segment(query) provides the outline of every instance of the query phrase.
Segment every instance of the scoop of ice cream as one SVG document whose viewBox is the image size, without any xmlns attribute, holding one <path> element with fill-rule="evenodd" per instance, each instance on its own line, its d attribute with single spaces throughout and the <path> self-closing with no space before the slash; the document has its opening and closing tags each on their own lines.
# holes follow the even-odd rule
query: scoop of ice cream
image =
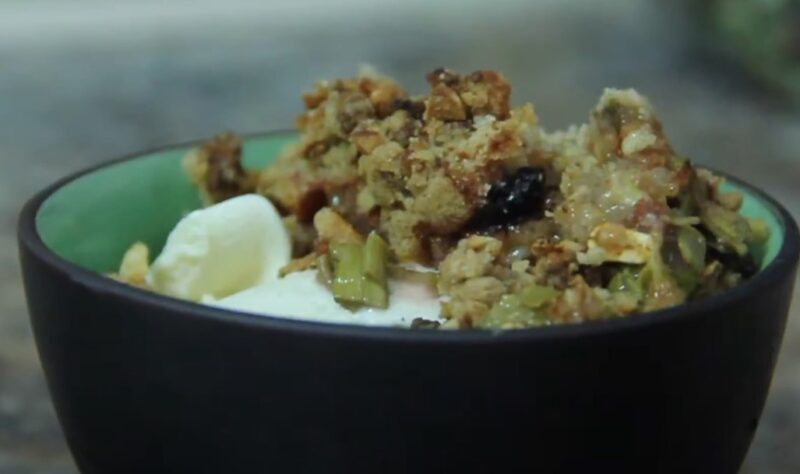
<svg viewBox="0 0 800 474">
<path fill-rule="evenodd" d="M 409 326 L 414 318 L 439 321 L 440 306 L 438 296 L 432 289 L 423 284 L 394 280 L 389 281 L 390 296 L 390 306 L 385 309 L 362 307 L 351 311 L 335 301 L 329 289 L 317 281 L 315 269 L 292 273 L 282 278 L 269 281 L 217 301 L 206 299 L 205 303 L 215 306 L 247 312 L 271 315 L 296 319 L 378 326 Z"/>
<path fill-rule="evenodd" d="M 197 301 L 209 297 L 216 299 L 228 296 L 272 279 L 277 279 L 279 269 L 288 263 L 291 257 L 291 242 L 280 216 L 270 201 L 259 195 L 251 194 L 233 198 L 201 210 L 193 211 L 182 219 L 169 235 L 164 249 L 153 263 L 146 281 L 154 290 L 170 296 Z"/>
</svg>

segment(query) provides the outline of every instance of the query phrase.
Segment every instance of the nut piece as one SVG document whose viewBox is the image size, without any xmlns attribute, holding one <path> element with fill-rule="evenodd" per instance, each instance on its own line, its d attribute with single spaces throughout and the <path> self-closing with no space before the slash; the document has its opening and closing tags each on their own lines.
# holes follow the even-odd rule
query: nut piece
<svg viewBox="0 0 800 474">
<path fill-rule="evenodd" d="M 149 250 L 145 243 L 139 242 L 135 242 L 124 254 L 118 273 L 110 275 L 119 281 L 133 285 L 142 287 L 146 286 L 145 279 L 149 270 Z"/>
<path fill-rule="evenodd" d="M 440 83 L 434 86 L 429 97 L 426 101 L 426 109 L 424 115 L 424 120 L 438 119 L 444 121 L 456 121 L 465 120 L 467 116 L 464 105 L 456 92 L 445 85 Z"/>
<path fill-rule="evenodd" d="M 580 264 L 587 265 L 599 265 L 605 262 L 616 262 L 632 264 L 642 264 L 648 261 L 655 248 L 655 243 L 651 235 L 628 229 L 621 225 L 612 223 L 605 223 L 597 226 L 591 233 L 587 243 L 588 247 L 586 253 L 577 253 L 577 259 Z"/>
<path fill-rule="evenodd" d="M 459 94 L 463 102 L 470 108 L 473 115 L 490 115 L 502 120 L 509 117 L 511 87 L 504 76 L 498 72 L 484 70 L 475 72 L 468 76 L 461 86 Z"/>
<path fill-rule="evenodd" d="M 318 211 L 314 217 L 314 226 L 318 233 L 320 240 L 331 244 L 348 243 L 364 243 L 364 237 L 354 229 L 352 225 L 334 211 L 326 207 Z"/>
</svg>

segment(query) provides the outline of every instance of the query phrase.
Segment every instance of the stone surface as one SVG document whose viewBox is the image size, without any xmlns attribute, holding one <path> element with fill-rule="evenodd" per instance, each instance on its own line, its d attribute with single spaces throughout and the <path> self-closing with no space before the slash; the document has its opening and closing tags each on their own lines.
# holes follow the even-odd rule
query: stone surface
<svg viewBox="0 0 800 474">
<path fill-rule="evenodd" d="M 583 120 L 604 86 L 634 86 L 652 99 L 676 148 L 699 162 L 724 169 L 768 190 L 796 215 L 800 209 L 800 195 L 795 187 L 800 180 L 800 114 L 781 105 L 782 101 L 761 91 L 724 65 L 697 54 L 684 39 L 681 18 L 659 5 L 629 7 L 633 2 L 607 0 L 591 12 L 576 6 L 578 2 L 543 2 L 502 12 L 436 10 L 436 14 L 402 13 L 388 19 L 377 14 L 368 21 L 342 19 L 329 28 L 305 28 L 300 24 L 269 32 L 258 29 L 258 17 L 238 28 L 234 21 L 217 28 L 153 34 L 131 40 L 101 36 L 93 40 L 4 43 L 0 50 L 0 164 L 0 435 L 0 472 L 19 474 L 63 474 L 76 472 L 64 443 L 46 391 L 29 328 L 19 274 L 14 233 L 16 214 L 26 197 L 59 177 L 110 158 L 158 145 L 202 137 L 228 128 L 241 132 L 290 127 L 300 107 L 299 93 L 318 79 L 352 74 L 360 62 L 369 62 L 418 92 L 424 88 L 423 73 L 442 64 L 463 70 L 498 68 L 512 80 L 515 101 L 532 100 L 546 127 L 553 128 Z M 793 309 L 772 391 L 743 472 L 765 474 L 800 473 L 800 453 L 794 445 L 800 434 L 800 303 Z"/>
</svg>

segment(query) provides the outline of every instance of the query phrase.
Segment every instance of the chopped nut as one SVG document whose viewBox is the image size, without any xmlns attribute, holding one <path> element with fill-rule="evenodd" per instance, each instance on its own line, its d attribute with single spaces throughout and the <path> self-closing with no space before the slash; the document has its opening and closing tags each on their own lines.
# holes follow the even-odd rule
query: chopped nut
<svg viewBox="0 0 800 474">
<path fill-rule="evenodd" d="M 655 243 L 650 235 L 628 229 L 618 224 L 608 223 L 596 227 L 591 233 L 588 242 L 588 248 L 586 252 L 577 254 L 577 259 L 580 264 L 589 265 L 598 265 L 605 262 L 616 262 L 634 264 L 641 264 L 647 262 L 655 248 Z"/>
<path fill-rule="evenodd" d="M 426 102 L 426 109 L 424 115 L 425 120 L 429 120 L 436 119 L 446 121 L 458 121 L 465 120 L 467 116 L 464 105 L 456 92 L 452 89 L 443 84 L 436 84 L 433 88 L 429 97 Z"/>
<path fill-rule="evenodd" d="M 118 280 L 136 286 L 146 286 L 146 277 L 149 271 L 149 250 L 145 243 L 140 242 L 136 242 L 126 251 L 121 262 L 119 272 L 115 275 Z"/>
<path fill-rule="evenodd" d="M 319 239 L 327 242 L 331 244 L 348 243 L 363 243 L 365 239 L 362 235 L 355 230 L 351 224 L 334 211 L 329 208 L 322 208 L 314 217 L 314 226 L 318 233 Z"/>
<path fill-rule="evenodd" d="M 283 277 L 291 273 L 315 268 L 318 255 L 315 253 L 311 253 L 302 257 L 293 259 L 279 270 L 279 276 Z"/>
<path fill-rule="evenodd" d="M 413 329 L 438 329 L 441 325 L 441 323 L 437 321 L 424 319 L 425 318 L 414 318 L 411 323 L 410 328 Z"/>
</svg>

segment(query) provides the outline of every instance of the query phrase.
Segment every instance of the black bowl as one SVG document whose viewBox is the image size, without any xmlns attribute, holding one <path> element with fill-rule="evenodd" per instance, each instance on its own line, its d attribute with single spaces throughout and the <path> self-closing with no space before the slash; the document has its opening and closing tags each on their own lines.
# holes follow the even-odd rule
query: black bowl
<svg viewBox="0 0 800 474">
<path fill-rule="evenodd" d="M 774 200 L 741 182 L 734 184 L 771 219 L 777 244 L 768 263 L 753 279 L 719 296 L 662 311 L 611 321 L 527 330 L 458 332 L 360 327 L 288 320 L 245 314 L 175 300 L 119 284 L 96 273 L 110 270 L 126 245 L 139 238 L 150 239 L 155 249 L 184 207 L 196 205 L 190 186 L 182 181 L 178 162 L 185 146 L 159 152 L 125 159 L 66 178 L 37 195 L 23 208 L 19 225 L 19 246 L 31 320 L 50 391 L 72 453 L 83 473 L 354 473 L 545 472 L 724 473 L 738 470 L 757 426 L 768 390 L 789 308 L 798 256 L 798 230 L 790 214 Z M 248 159 L 274 156 L 276 135 L 248 140 Z M 149 198 L 153 182 L 172 184 Z"/>
</svg>

